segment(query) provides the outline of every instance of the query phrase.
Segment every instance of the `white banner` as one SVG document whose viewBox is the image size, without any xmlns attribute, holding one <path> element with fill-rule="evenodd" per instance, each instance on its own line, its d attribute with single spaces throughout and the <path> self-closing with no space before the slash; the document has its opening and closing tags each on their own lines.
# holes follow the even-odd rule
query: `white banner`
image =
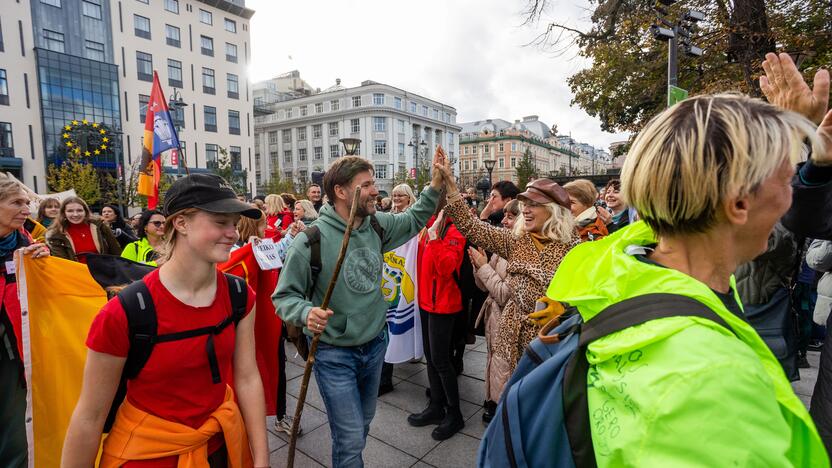
<svg viewBox="0 0 832 468">
<path fill-rule="evenodd" d="M 384 255 L 384 270 L 382 274 L 382 291 L 388 303 L 387 320 L 389 335 L 389 342 L 384 360 L 389 363 L 401 363 L 423 357 L 423 348 L 421 328 L 418 306 L 418 283 L 417 270 L 418 234 L 407 243 Z"/>
<path fill-rule="evenodd" d="M 257 239 L 252 242 L 252 247 L 255 258 L 259 266 L 263 270 L 281 269 L 283 265 L 281 260 L 277 253 L 276 245 L 271 238 L 265 238 L 261 239 Z"/>
</svg>

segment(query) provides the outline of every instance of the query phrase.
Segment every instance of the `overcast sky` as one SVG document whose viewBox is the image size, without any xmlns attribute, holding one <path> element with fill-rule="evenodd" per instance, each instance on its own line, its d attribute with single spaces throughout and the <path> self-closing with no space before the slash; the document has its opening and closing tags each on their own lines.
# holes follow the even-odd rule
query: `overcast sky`
<svg viewBox="0 0 832 468">
<path fill-rule="evenodd" d="M 556 124 L 560 134 L 571 134 L 575 139 L 606 149 L 611 142 L 624 139 L 627 135 L 602 132 L 598 121 L 579 108 L 570 106 L 572 96 L 566 78 L 589 64 L 572 52 L 557 57 L 533 47 L 525 47 L 544 27 L 522 26 L 522 10 L 526 0 L 309 0 L 299 1 L 247 0 L 246 5 L 256 11 L 251 23 L 252 61 L 250 71 L 251 81 L 260 81 L 297 68 L 312 88 L 328 88 L 340 77 L 344 86 L 353 87 L 368 79 L 404 89 L 456 107 L 458 123 L 497 117 L 510 121 L 535 114 L 549 126 Z M 586 15 L 581 8 L 589 3 L 584 0 L 552 0 L 558 19 L 578 26 Z"/>
</svg>

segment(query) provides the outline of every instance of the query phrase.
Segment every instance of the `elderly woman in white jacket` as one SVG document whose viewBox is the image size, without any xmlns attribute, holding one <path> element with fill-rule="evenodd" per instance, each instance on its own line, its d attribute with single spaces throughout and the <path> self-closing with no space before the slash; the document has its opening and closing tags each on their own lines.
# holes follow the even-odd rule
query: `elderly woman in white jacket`
<svg viewBox="0 0 832 468">
<path fill-rule="evenodd" d="M 809 267 L 819 272 L 824 273 L 818 284 L 817 290 L 818 294 L 813 316 L 814 322 L 820 325 L 826 325 L 828 316 L 832 310 L 832 241 L 814 240 L 807 251 L 806 257 L 806 261 Z"/>
<path fill-rule="evenodd" d="M 814 240 L 807 251 L 806 262 L 814 270 L 824 273 L 817 286 L 817 300 L 813 318 L 816 324 L 827 326 L 827 334 L 821 352 L 819 371 L 811 402 L 810 413 L 822 438 L 829 449 L 832 438 L 832 323 L 829 319 L 832 308 L 832 241 Z"/>
</svg>

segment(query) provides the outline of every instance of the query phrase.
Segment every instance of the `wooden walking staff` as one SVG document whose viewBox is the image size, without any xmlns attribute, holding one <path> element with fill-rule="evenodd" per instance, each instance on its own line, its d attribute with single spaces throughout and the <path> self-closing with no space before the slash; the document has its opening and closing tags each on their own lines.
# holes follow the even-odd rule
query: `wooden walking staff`
<svg viewBox="0 0 832 468">
<path fill-rule="evenodd" d="M 287 464 L 287 468 L 293 468 L 296 444 L 298 431 L 308 388 L 309 381 L 321 332 L 317 330 L 313 337 L 305 367 L 299 394 L 292 427 Z M 338 278 L 340 271 L 348 246 L 360 198 L 361 187 L 357 186 L 354 193 L 348 221 L 345 230 L 344 235 L 337 260 L 320 308 L 326 310 Z"/>
</svg>

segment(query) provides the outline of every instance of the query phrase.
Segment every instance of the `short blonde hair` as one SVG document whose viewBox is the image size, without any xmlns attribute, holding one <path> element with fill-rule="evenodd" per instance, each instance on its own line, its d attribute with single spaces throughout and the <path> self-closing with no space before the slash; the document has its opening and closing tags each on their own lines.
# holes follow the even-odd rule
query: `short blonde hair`
<svg viewBox="0 0 832 468">
<path fill-rule="evenodd" d="M 275 215 L 285 210 L 285 204 L 282 197 L 276 194 L 270 194 L 265 197 L 265 213 L 268 215 Z"/>
<path fill-rule="evenodd" d="M 318 214 L 314 207 L 313 203 L 306 199 L 302 199 L 296 201 L 301 207 L 304 211 L 304 217 L 308 219 L 312 219 L 313 220 L 318 218 Z"/>
<path fill-rule="evenodd" d="M 392 199 L 392 195 L 398 194 L 402 194 L 408 196 L 409 200 L 409 207 L 416 203 L 417 200 L 412 189 L 409 184 L 403 183 L 395 186 L 391 192 L 391 201 Z"/>
<path fill-rule="evenodd" d="M 570 210 L 556 203 L 552 203 L 540 204 L 548 210 L 549 216 L 541 230 L 540 235 L 553 241 L 568 244 L 576 234 L 576 224 L 573 216 Z M 526 234 L 525 227 L 525 223 L 519 220 L 515 224 L 512 233 L 519 238 Z M 518 213 L 522 213 L 523 209 L 523 202 L 518 200 Z"/>
<path fill-rule="evenodd" d="M 803 139 L 809 139 L 817 149 L 821 148 L 812 123 L 798 114 L 783 110 L 759 100 L 735 94 L 720 94 L 694 97 L 681 102 L 653 118 L 636 138 L 622 169 L 622 194 L 627 201 L 659 236 L 678 235 L 706 232 L 715 225 L 720 204 L 728 197 L 743 196 L 753 192 L 787 159 L 794 163 L 800 159 Z"/>
<path fill-rule="evenodd" d="M 590 181 L 586 179 L 578 179 L 564 184 L 563 189 L 570 195 L 574 197 L 578 202 L 590 208 L 595 202 L 598 196 L 597 190 L 594 184 Z"/>
</svg>

